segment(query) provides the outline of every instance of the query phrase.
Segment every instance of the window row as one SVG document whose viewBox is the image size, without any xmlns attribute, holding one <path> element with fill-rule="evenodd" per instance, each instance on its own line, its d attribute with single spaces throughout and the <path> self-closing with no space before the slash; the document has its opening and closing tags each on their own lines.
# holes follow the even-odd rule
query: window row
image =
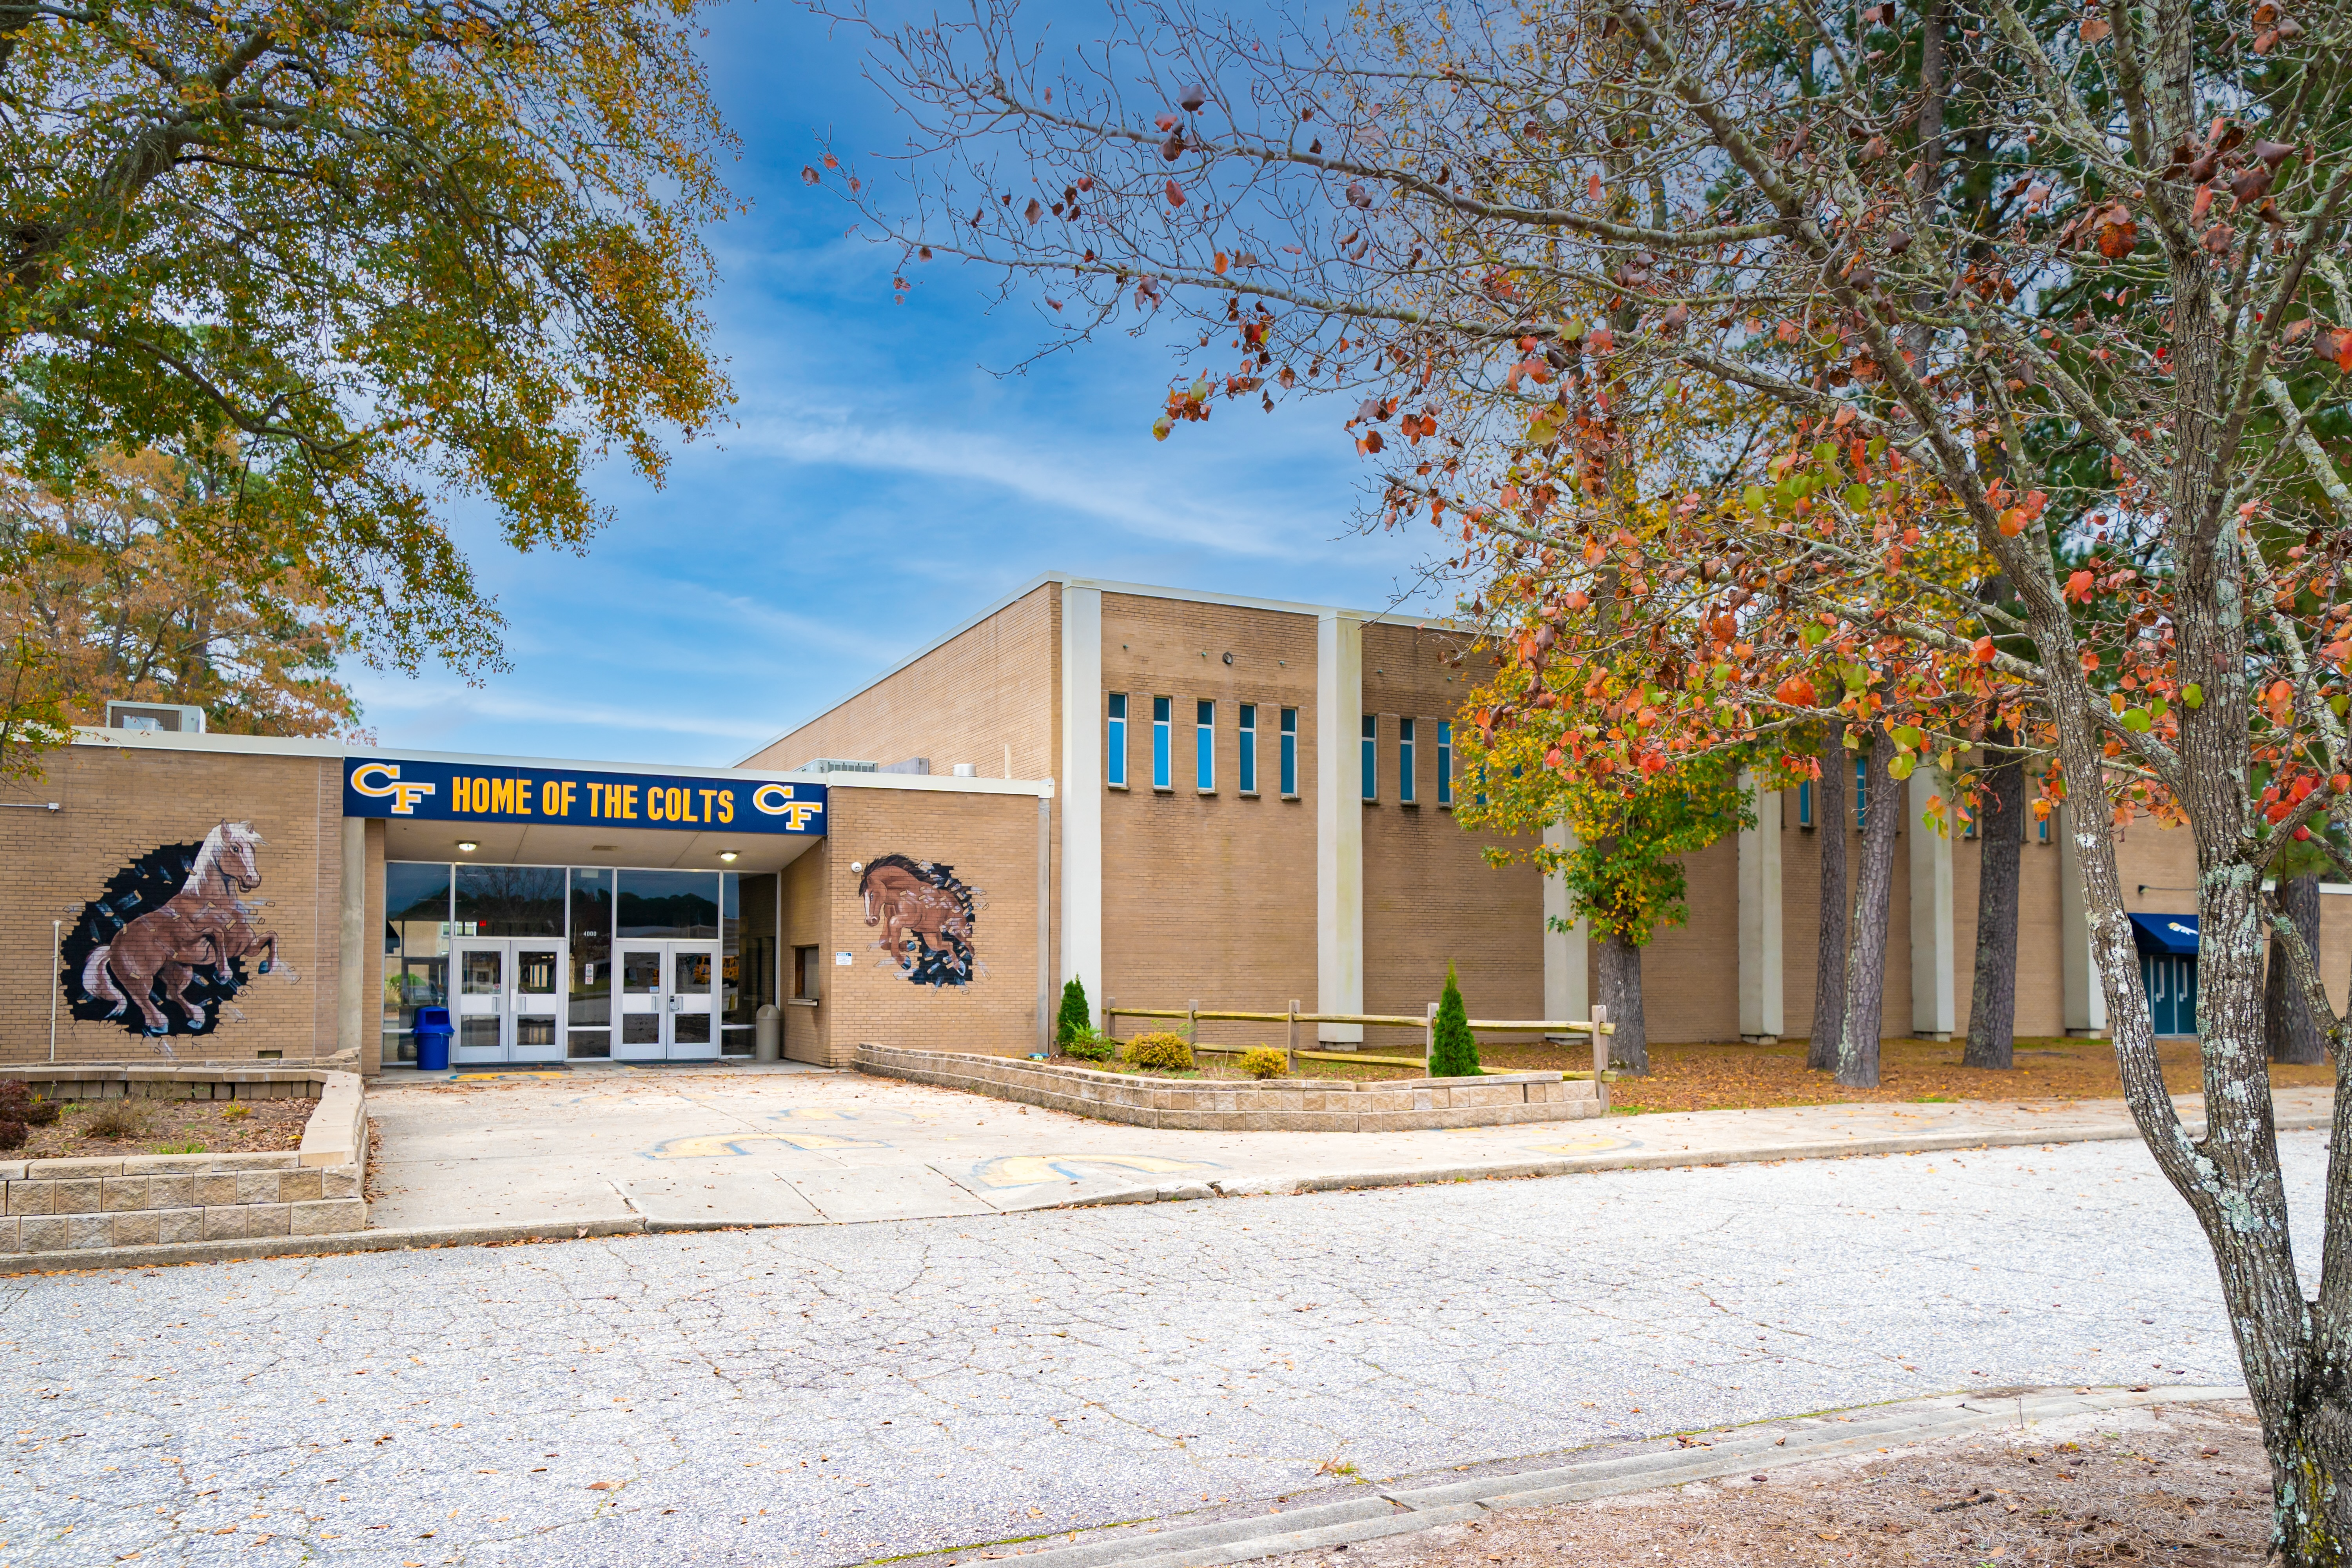
<svg viewBox="0 0 2352 1568">
<path fill-rule="evenodd" d="M 1853 760 L 1853 811 L 1856 831 L 1867 830 L 1867 792 L 1866 758 L 1857 757 Z M 1798 826 L 1811 830 L 1817 825 L 1811 781 L 1800 781 L 1797 789 Z M 2051 816 L 2034 817 L 2024 830 L 2034 841 L 2046 845 L 2052 841 Z M 1971 840 L 1979 837 L 1979 822 L 1973 815 L 1964 826 L 1963 837 Z"/>
<path fill-rule="evenodd" d="M 1176 699 L 1153 695 L 1150 703 L 1150 786 L 1158 791 L 1174 788 Z M 1218 702 L 1213 699 L 1193 700 L 1193 786 L 1202 793 L 1217 790 Z M 1129 698 L 1127 693 L 1107 693 L 1105 781 L 1110 787 L 1129 787 Z M 1235 703 L 1235 751 L 1239 794 L 1259 793 L 1259 704 Z M 1398 801 L 1406 805 L 1418 803 L 1420 721 L 1406 716 L 1396 721 L 1394 775 Z M 1286 706 L 1276 710 L 1276 764 L 1278 793 L 1288 799 L 1298 796 L 1298 709 Z M 1363 801 L 1381 800 L 1381 738 L 1380 716 L 1368 714 L 1361 720 L 1360 786 Z M 1451 721 L 1434 721 L 1435 801 L 1444 807 L 1454 802 L 1454 751 Z"/>
</svg>

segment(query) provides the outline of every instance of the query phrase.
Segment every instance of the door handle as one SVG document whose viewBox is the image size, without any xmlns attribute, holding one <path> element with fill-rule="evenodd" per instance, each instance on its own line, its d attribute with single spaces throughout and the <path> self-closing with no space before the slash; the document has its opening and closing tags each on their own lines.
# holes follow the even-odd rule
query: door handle
<svg viewBox="0 0 2352 1568">
<path fill-rule="evenodd" d="M 674 994 L 667 998 L 668 1011 L 675 1013 L 682 1012 L 682 998 Z"/>
</svg>

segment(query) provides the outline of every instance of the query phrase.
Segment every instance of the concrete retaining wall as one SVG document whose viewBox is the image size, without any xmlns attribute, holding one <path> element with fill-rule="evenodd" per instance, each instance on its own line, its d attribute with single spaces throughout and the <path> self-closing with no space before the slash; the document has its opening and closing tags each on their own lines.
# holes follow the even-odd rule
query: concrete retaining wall
<svg viewBox="0 0 2352 1568">
<path fill-rule="evenodd" d="M 45 1095 L 79 1100 L 142 1095 L 158 1098 L 310 1098 L 317 1100 L 298 1152 L 0 1161 L 0 1254 L 69 1253 L 116 1247 L 329 1235 L 363 1230 L 367 1220 L 362 1188 L 367 1139 L 363 1089 L 358 1074 L 318 1069 L 160 1069 L 79 1068 L 12 1069 L 7 1076 L 33 1079 Z"/>
<path fill-rule="evenodd" d="M 860 1043 L 855 1058 L 858 1070 L 972 1092 L 1097 1119 L 1151 1128 L 1226 1131 L 1376 1131 L 1555 1121 L 1597 1117 L 1604 1113 L 1591 1081 L 1567 1081 L 1560 1072 L 1530 1072 L 1468 1078 L 1373 1081 L 1283 1079 L 1250 1082 L 1198 1080 L 1130 1076 L 1076 1066 L 963 1053 L 915 1051 Z"/>
</svg>

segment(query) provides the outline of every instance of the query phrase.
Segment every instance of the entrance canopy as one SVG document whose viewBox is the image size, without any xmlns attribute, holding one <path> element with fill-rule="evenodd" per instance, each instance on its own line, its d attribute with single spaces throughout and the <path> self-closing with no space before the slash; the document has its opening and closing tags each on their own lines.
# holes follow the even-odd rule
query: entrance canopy
<svg viewBox="0 0 2352 1568">
<path fill-rule="evenodd" d="M 2139 952 L 2193 957 L 2199 953 L 2198 917 L 2194 914 L 2135 914 L 2128 915 L 2133 926 L 2136 942 Z"/>
</svg>

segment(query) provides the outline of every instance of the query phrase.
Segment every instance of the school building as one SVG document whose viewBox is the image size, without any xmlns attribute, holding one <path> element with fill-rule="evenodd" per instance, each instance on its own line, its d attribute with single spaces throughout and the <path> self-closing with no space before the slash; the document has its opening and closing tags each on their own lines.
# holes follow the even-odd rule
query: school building
<svg viewBox="0 0 2352 1568">
<path fill-rule="evenodd" d="M 448 1009 L 457 1065 L 698 1062 L 751 1054 L 766 1010 L 790 1058 L 847 1067 L 859 1042 L 1015 1054 L 1045 1049 L 1062 982 L 1076 975 L 1099 1005 L 1420 1015 L 1454 963 L 1475 1016 L 1585 1017 L 1591 968 L 1580 932 L 1548 929 L 1567 903 L 1525 863 L 1489 866 L 1483 851 L 1504 841 L 1458 826 L 1455 715 L 1475 678 L 1448 628 L 1388 614 L 1050 575 L 1027 584 L 864 688 L 728 768 L 554 762 L 204 733 L 198 710 L 122 705 L 0 790 L 0 850 L 12 868 L 0 952 L 0 1063 L 341 1058 L 371 1074 L 415 1060 L 419 1009 Z M 1820 836 L 1859 825 L 1812 820 L 1808 791 L 1762 798 L 1757 827 L 1691 858 L 1688 925 L 1662 934 L 1645 954 L 1647 1021 L 1655 1042 L 1765 1039 L 1803 1031 L 1811 1016 Z M 1968 1023 L 1979 843 L 1924 829 L 1925 774 L 1903 785 L 1885 1032 L 1948 1037 Z M 2024 846 L 2017 1026 L 2022 1036 L 2104 1029 L 2062 816 Z M 2193 1028 L 2194 868 L 2188 836 L 2136 826 L 2123 864 L 2160 1020 Z M 2339 987 L 2352 952 L 2352 911 L 2327 898 L 2322 956 Z M 1326 1040 L 1350 1044 L 1362 1030 L 1327 1025 Z"/>
</svg>

